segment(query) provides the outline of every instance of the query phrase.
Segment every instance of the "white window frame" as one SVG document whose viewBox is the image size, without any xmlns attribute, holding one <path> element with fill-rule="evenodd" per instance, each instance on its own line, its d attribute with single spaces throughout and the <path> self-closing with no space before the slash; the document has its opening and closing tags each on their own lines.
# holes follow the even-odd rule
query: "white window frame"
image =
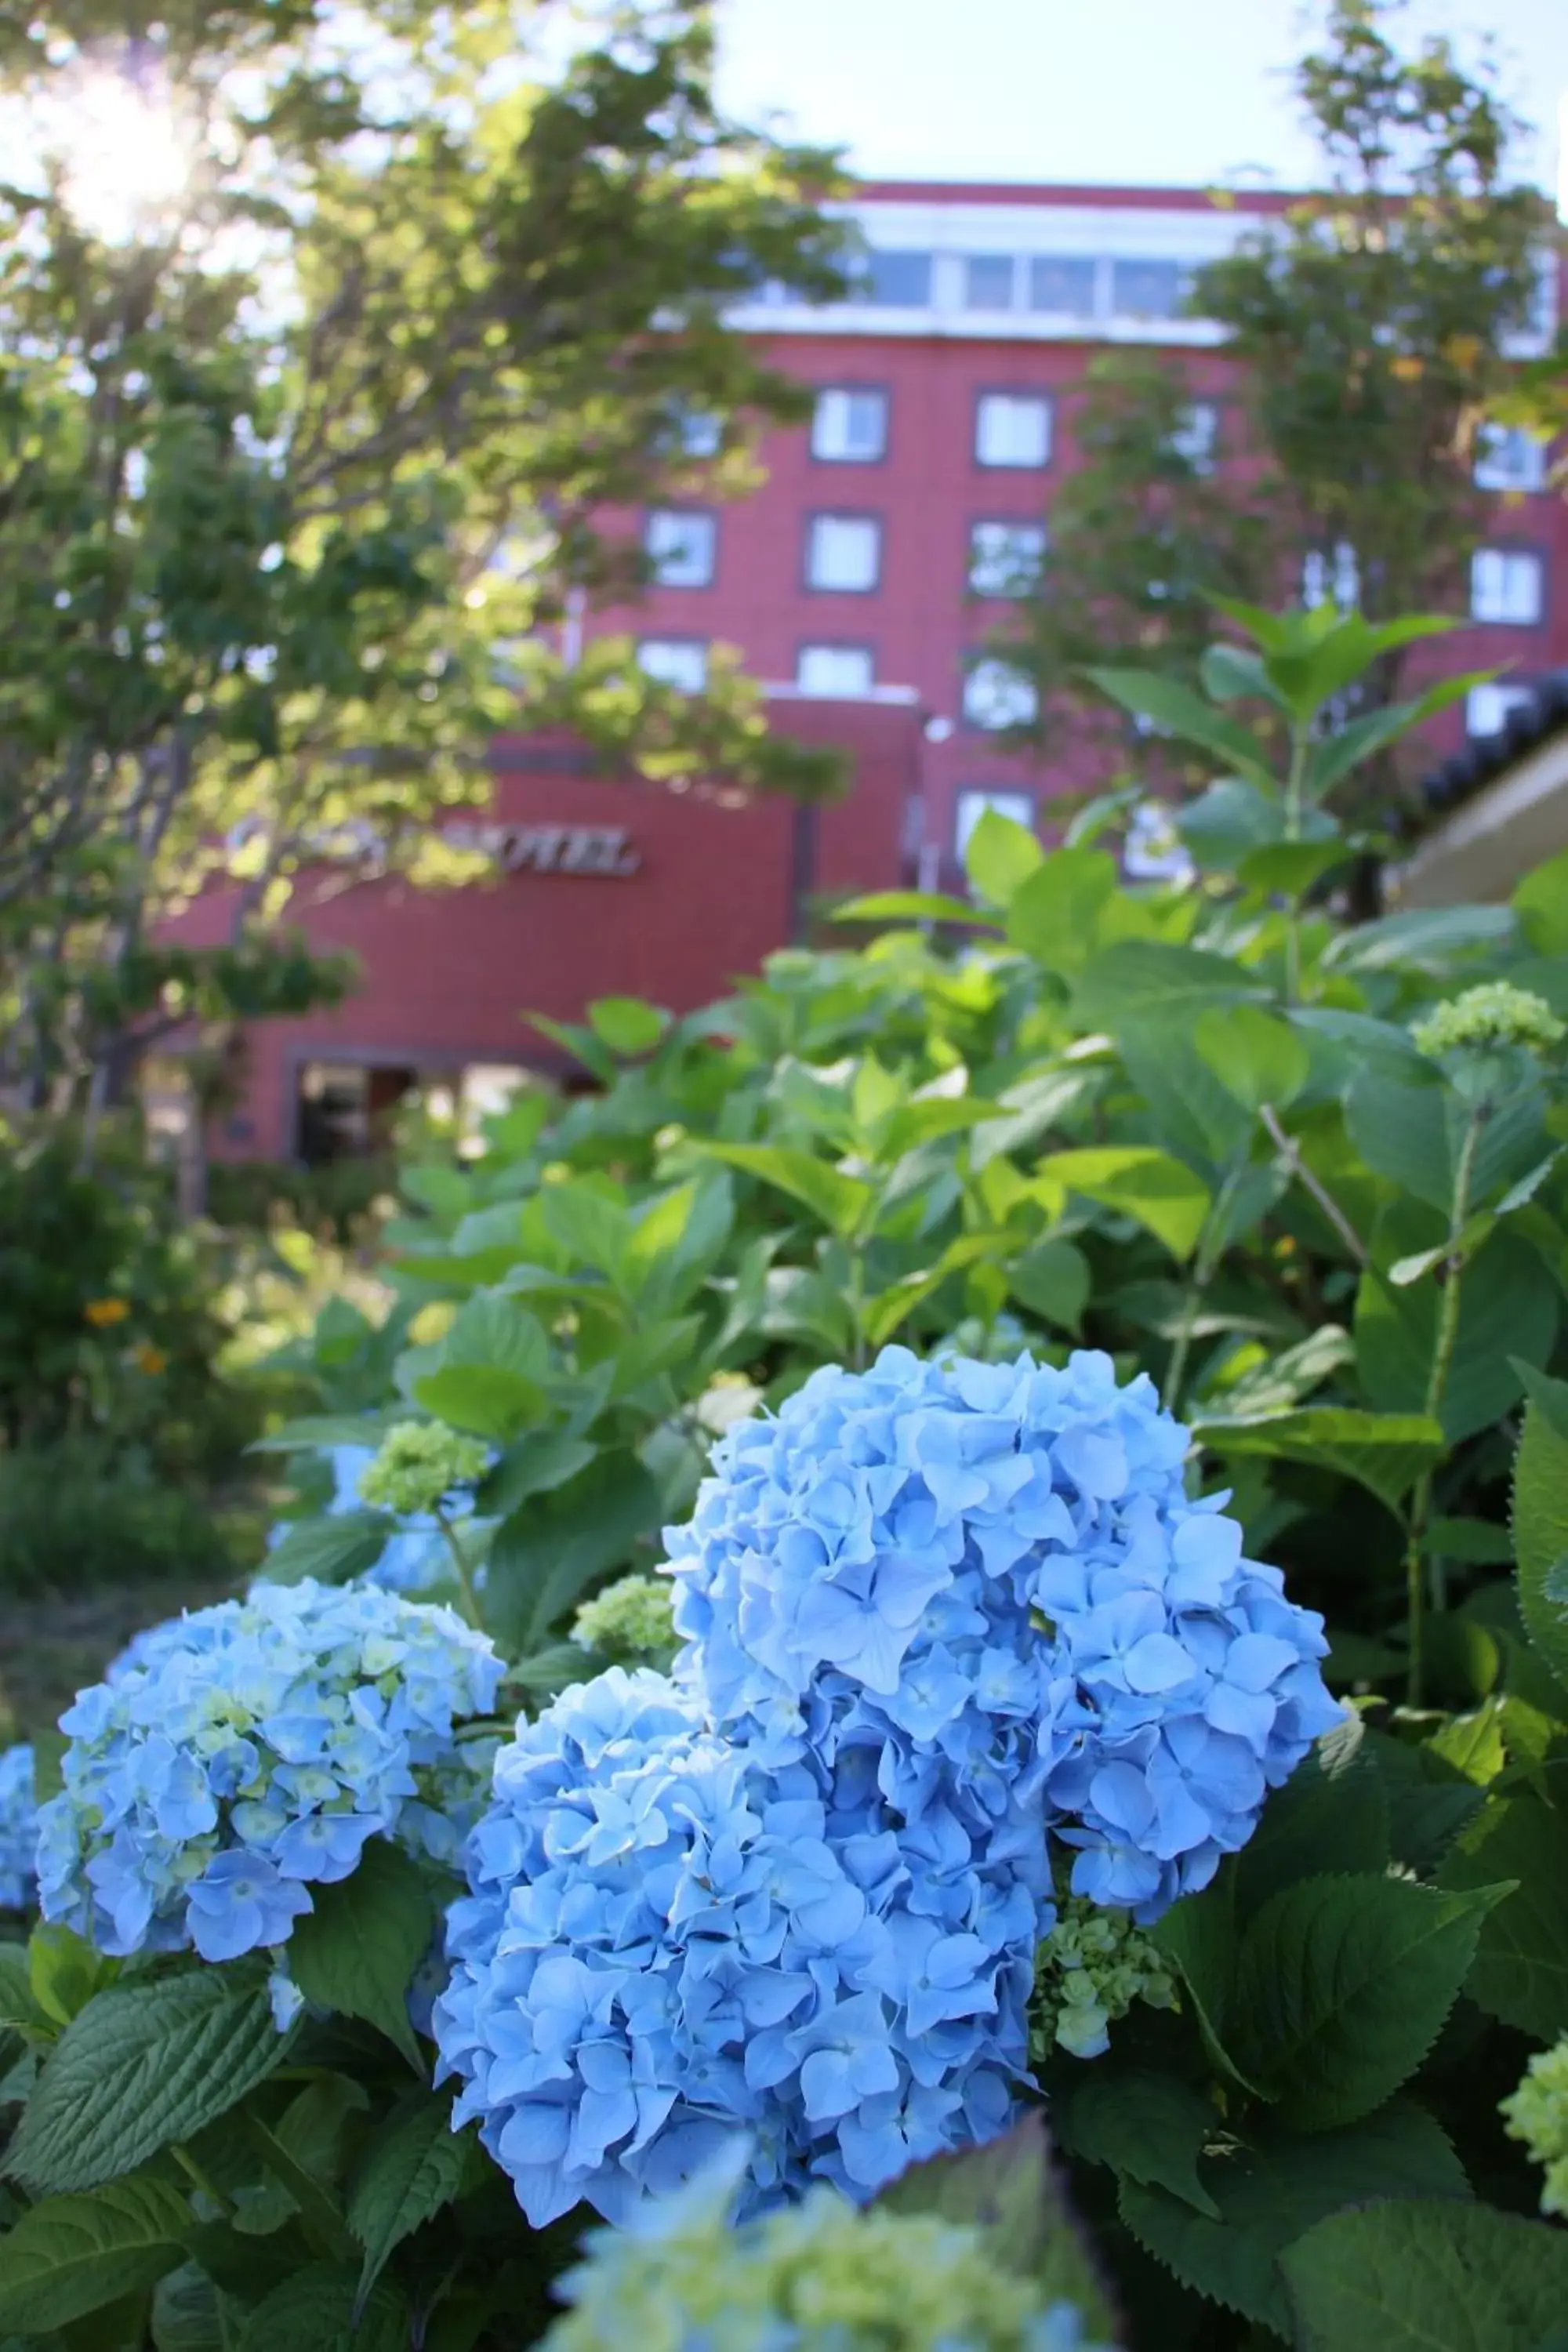
<svg viewBox="0 0 1568 2352">
<path fill-rule="evenodd" d="M 1037 824 L 1037 804 L 1034 793 L 1021 789 L 1003 787 L 962 787 L 956 793 L 953 805 L 953 853 L 962 866 L 970 838 L 982 815 L 990 810 L 1034 831 Z"/>
<path fill-rule="evenodd" d="M 810 450 L 814 460 L 835 464 L 875 464 L 885 458 L 888 447 L 890 402 L 887 390 L 878 385 L 823 385 L 816 394 L 810 430 Z M 875 448 L 849 446 L 848 421 L 855 402 L 876 403 L 878 414 L 878 429 Z"/>
<path fill-rule="evenodd" d="M 966 723 L 985 732 L 998 732 L 1033 723 L 1038 715 L 1038 692 L 1035 681 L 1015 665 L 993 655 L 974 660 L 967 667 L 963 683 L 962 708 Z"/>
<path fill-rule="evenodd" d="M 882 526 L 879 517 L 823 510 L 807 516 L 805 560 L 805 586 L 813 592 L 826 593 L 872 594 L 880 587 L 882 563 Z M 837 530 L 868 532 L 871 559 L 868 576 L 847 581 L 818 577 L 818 551 L 826 535 Z"/>
<path fill-rule="evenodd" d="M 972 594 L 1000 600 L 1027 595 L 1043 565 L 1049 541 L 1045 524 L 1025 520 L 987 519 L 974 521 L 970 526 L 967 583 Z M 1005 551 L 1006 542 L 1027 533 L 1037 543 L 1031 554 L 1010 561 Z M 987 533 L 994 542 L 988 552 L 984 544 Z"/>
<path fill-rule="evenodd" d="M 1303 556 L 1300 588 L 1302 607 L 1310 611 L 1331 600 L 1342 614 L 1357 610 L 1360 590 L 1359 560 L 1354 545 L 1342 540 L 1331 551 L 1309 549 Z"/>
<path fill-rule="evenodd" d="M 1544 488 L 1547 470 L 1547 444 L 1523 428 L 1482 424 L 1478 436 L 1473 477 L 1476 487 L 1495 492 L 1533 494 Z"/>
<path fill-rule="evenodd" d="M 1054 437 L 1054 404 L 1049 394 L 1029 391 L 994 390 L 979 393 L 975 404 L 973 450 L 975 463 L 988 470 L 1043 470 L 1050 465 Z M 1026 412 L 1038 423 L 1035 434 L 1026 433 L 1023 420 Z M 1007 454 L 1026 446 L 1032 454 Z"/>
<path fill-rule="evenodd" d="M 1546 582 L 1544 556 L 1535 549 L 1495 544 L 1475 550 L 1471 562 L 1470 618 L 1490 626 L 1539 627 L 1545 617 Z"/>
<path fill-rule="evenodd" d="M 704 641 L 689 638 L 648 636 L 638 641 L 637 663 L 648 677 L 686 694 L 700 694 L 706 690 L 708 677 L 708 649 Z M 687 675 L 679 674 L 684 667 Z"/>
<path fill-rule="evenodd" d="M 869 646 L 820 641 L 801 646 L 797 652 L 795 683 L 798 692 L 825 699 L 854 699 L 869 698 L 875 684 L 875 656 Z M 852 663 L 858 673 L 852 683 L 843 674 L 835 681 L 829 676 L 835 662 L 846 671 Z M 809 674 L 815 663 L 818 674 L 815 680 Z"/>
<path fill-rule="evenodd" d="M 660 587 L 693 589 L 712 586 L 717 569 L 718 520 L 714 515 L 697 509 L 668 507 L 649 509 L 644 524 L 644 547 L 653 567 L 653 581 Z M 662 566 L 678 551 L 674 546 L 663 551 L 658 543 L 661 537 L 676 538 L 676 532 L 665 530 L 667 525 L 675 525 L 679 532 L 690 534 L 690 541 L 706 551 L 701 576 L 670 577 Z"/>
<path fill-rule="evenodd" d="M 1485 740 L 1501 734 L 1513 709 L 1529 706 L 1535 698 L 1535 688 L 1525 685 L 1500 680 L 1487 680 L 1469 689 L 1465 705 L 1467 734 L 1473 740 Z"/>
</svg>

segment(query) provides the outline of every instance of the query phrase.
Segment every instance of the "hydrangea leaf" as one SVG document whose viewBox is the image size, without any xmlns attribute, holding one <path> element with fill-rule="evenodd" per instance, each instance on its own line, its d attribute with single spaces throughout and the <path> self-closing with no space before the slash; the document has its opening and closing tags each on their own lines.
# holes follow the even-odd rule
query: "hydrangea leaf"
<svg viewBox="0 0 1568 2352">
<path fill-rule="evenodd" d="M 1439 1460 L 1445 1449 L 1443 1432 L 1436 1422 L 1421 1413 L 1378 1413 L 1335 1406 L 1306 1406 L 1289 1411 L 1248 1416 L 1207 1416 L 1193 1425 L 1197 1443 L 1224 1455 L 1252 1455 L 1299 1462 L 1328 1470 L 1366 1487 L 1394 1512 L 1425 1470 Z"/>
<path fill-rule="evenodd" d="M 1546 1360 L 1560 1319 L 1555 1286 L 1542 1279 L 1541 1260 L 1532 1248 L 1508 1233 L 1498 1233 L 1486 1245 L 1464 1281 L 1453 1360 L 1438 1418 L 1450 1446 L 1502 1418 L 1521 1394 L 1522 1376 L 1510 1358 L 1538 1364 Z M 1436 1286 L 1428 1283 L 1397 1290 L 1371 1270 L 1361 1277 L 1354 1320 L 1358 1371 L 1368 1402 L 1380 1412 L 1417 1412 L 1423 1410 L 1440 1302 Z"/>
<path fill-rule="evenodd" d="M 227 2352 L 242 2323 L 242 2316 L 210 2277 L 195 2262 L 184 2263 L 160 2279 L 153 2293 L 151 2336 L 158 2352 Z"/>
<path fill-rule="evenodd" d="M 1247 1918 L 1293 1883 L 1321 1872 L 1382 1873 L 1391 1860 L 1389 1801 L 1360 1717 L 1352 1715 L 1341 1728 L 1327 1735 L 1283 1787 L 1270 1793 L 1256 1834 L 1235 1861 L 1234 1873 L 1238 1914 Z"/>
<path fill-rule="evenodd" d="M 964 868 L 981 898 L 992 907 L 1006 910 L 1022 887 L 1044 863 L 1045 852 L 1034 830 L 991 809 L 984 810 L 970 834 L 963 853 Z"/>
<path fill-rule="evenodd" d="M 1171 1154 L 1149 1146 L 1109 1146 L 1060 1151 L 1039 1161 L 1038 1178 L 1061 1195 L 1075 1191 L 1142 1223 L 1180 1260 L 1191 1256 L 1211 1206 L 1211 1196 L 1201 1178 Z"/>
<path fill-rule="evenodd" d="M 289 1970 L 308 2001 L 371 2023 L 385 2033 L 420 2072 L 424 2066 L 407 2014 L 406 1993 L 414 1973 L 428 1947 L 436 1911 L 424 1874 L 413 1861 L 382 1839 L 372 1839 L 355 1870 L 342 1881 L 314 1889 L 314 1909 L 298 1923 L 289 1946 Z"/>
<path fill-rule="evenodd" d="M 1258 1006 L 1247 1003 L 1211 1006 L 1199 1015 L 1194 1034 L 1198 1052 L 1227 1090 L 1251 1112 L 1268 1105 L 1282 1109 L 1300 1092 L 1309 1076 L 1310 1058 L 1307 1045 L 1284 1020 Z"/>
<path fill-rule="evenodd" d="M 386 2280 L 378 2282 L 363 2308 L 358 2302 L 356 2273 L 347 2265 L 319 2263 L 307 2265 L 275 2289 L 253 2310 L 235 2349 L 239 2352 L 407 2352 L 410 2319 L 404 2300 Z"/>
<path fill-rule="evenodd" d="M 1466 1991 L 1482 2009 L 1503 2021 L 1548 2043 L 1568 2030 L 1568 1829 L 1560 1811 L 1522 1789 L 1505 1799 L 1492 1798 L 1442 1865 L 1442 1885 L 1461 1891 L 1512 1880 L 1514 1890 L 1486 1915 Z"/>
<path fill-rule="evenodd" d="M 1338 2213 L 1315 2225 L 1280 2257 L 1301 2352 L 1533 2352 L 1552 2339 L 1568 2297 L 1568 2239 L 1561 2231 L 1481 2205 L 1456 2205 L 1446 2198 L 1384 2201 L 1365 2210 Z"/>
<path fill-rule="evenodd" d="M 903 2213 L 932 2214 L 946 2221 L 984 2228 L 997 2263 L 1032 2277 L 1046 2303 L 1062 2299 L 1079 2306 L 1091 2332 L 1109 2336 L 1115 2332 L 1105 2289 L 1055 2177 L 1044 2120 L 1037 2111 L 987 2145 L 931 2158 L 913 2165 L 877 2198 L 875 2205 Z"/>
<path fill-rule="evenodd" d="M 1551 1388 L 1531 1395 L 1514 1472 L 1512 1517 L 1520 1609 L 1531 1644 L 1564 1690 L 1568 1692 L 1568 1604 L 1553 1580 L 1561 1564 L 1568 1556 L 1568 1428 L 1562 1426 L 1556 1394 L 1563 1384 L 1552 1381 Z"/>
<path fill-rule="evenodd" d="M 192 2217 L 184 2197 L 162 2179 L 133 2177 L 107 2184 L 92 2193 L 47 2197 L 26 2211 L 0 2242 L 0 2328 L 31 2336 L 45 2335 L 135 2292 L 145 2290 L 182 2262 Z"/>
<path fill-rule="evenodd" d="M 5 2169 L 36 2194 L 91 2189 L 126 2173 L 176 2139 L 186 2139 L 234 2105 L 277 2068 L 289 2052 L 291 2037 L 276 2030 L 266 1987 L 251 1970 L 202 1969 L 154 1982 L 113 1986 L 95 1996 L 68 2028 L 47 2062 L 6 2158 Z"/>
<path fill-rule="evenodd" d="M 1173 2075 L 1096 2063 L 1073 2074 L 1052 2099 L 1052 2119 L 1061 2146 L 1089 2161 L 1104 2164 L 1137 2183 L 1158 2186 L 1213 2220 L 1220 2219 L 1219 2209 L 1199 2177 L 1198 2161 L 1218 2126 L 1217 2113 L 1194 2089 Z"/>
<path fill-rule="evenodd" d="M 631 1566 L 638 1538 L 657 1528 L 662 1512 L 658 1490 L 646 1468 L 629 1453 L 607 1450 L 547 1496 L 527 1498 L 498 1528 L 489 1557 L 484 1603 L 485 1619 L 498 1639 L 512 1654 L 529 1654 L 542 1648 L 585 1590 L 614 1569 Z"/>
<path fill-rule="evenodd" d="M 298 1583 L 309 1579 L 333 1583 L 345 1582 L 375 1568 L 396 1528 L 396 1521 L 386 1513 L 363 1508 L 305 1519 L 290 1525 L 280 1541 L 265 1557 L 268 1581 L 282 1584 Z"/>
<path fill-rule="evenodd" d="M 412 1382 L 416 1402 L 456 1429 L 500 1443 L 510 1441 L 522 1428 L 543 1418 L 547 1409 L 546 1393 L 537 1382 L 502 1365 L 447 1362 L 418 1377 Z"/>
<path fill-rule="evenodd" d="M 353 2180 L 347 2208 L 348 2225 L 363 2250 L 360 2293 L 367 2293 L 398 2244 L 459 2193 L 474 2151 L 472 2136 L 453 2131 L 449 2094 L 423 2098 L 375 2136 Z"/>
<path fill-rule="evenodd" d="M 1350 2124 L 1381 2105 L 1414 2072 L 1436 2039 L 1471 1965 L 1485 1916 L 1507 1890 L 1494 1885 L 1458 1892 L 1369 1874 L 1312 1877 L 1289 1885 L 1262 1906 L 1246 1931 L 1237 1958 L 1229 2027 L 1241 2067 L 1301 2127 L 1317 2131 Z"/>
<path fill-rule="evenodd" d="M 941 893 L 903 890 L 871 893 L 855 898 L 832 909 L 831 919 L 839 923 L 953 922 L 991 929 L 989 920 L 981 910 L 966 900 Z"/>
<path fill-rule="evenodd" d="M 875 1197 L 871 1186 L 809 1153 L 793 1148 L 706 1140 L 693 1147 L 797 1199 L 837 1234 L 846 1238 L 861 1228 Z"/>
<path fill-rule="evenodd" d="M 1291 2317 L 1279 2257 L 1313 2225 L 1343 2208 L 1372 2199 L 1405 2196 L 1459 2200 L 1468 2194 L 1463 2170 L 1443 2131 L 1422 2109 L 1400 2099 L 1349 2128 L 1296 2137 L 1269 2134 L 1206 2161 L 1202 2177 L 1221 2212 L 1213 2221 L 1164 2189 L 1123 2180 L 1118 2200 L 1121 2218 L 1144 2250 L 1190 2288 L 1289 2339 Z"/>
</svg>

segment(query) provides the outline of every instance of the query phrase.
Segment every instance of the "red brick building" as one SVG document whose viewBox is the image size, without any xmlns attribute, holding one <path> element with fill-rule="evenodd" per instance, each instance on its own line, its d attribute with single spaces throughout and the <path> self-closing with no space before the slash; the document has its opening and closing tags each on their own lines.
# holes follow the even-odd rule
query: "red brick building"
<svg viewBox="0 0 1568 2352">
<path fill-rule="evenodd" d="M 732 645 L 768 689 L 775 725 L 847 750 L 855 779 L 848 801 L 810 817 L 776 803 L 739 809 L 574 773 L 571 748 L 512 739 L 496 746 L 495 884 L 427 896 L 391 881 L 298 897 L 294 908 L 316 945 L 353 948 L 365 965 L 365 988 L 339 1011 L 256 1033 L 251 1097 L 219 1148 L 281 1156 L 321 1146 L 323 1089 L 345 1139 L 408 1077 L 551 1061 L 521 1012 L 576 1019 L 591 996 L 635 992 L 682 1011 L 708 999 L 793 936 L 815 894 L 915 881 L 952 883 L 965 831 L 987 803 L 1031 822 L 1066 777 L 1003 751 L 996 730 L 1028 707 L 1025 684 L 977 650 L 1044 542 L 1053 484 L 1072 467 L 1074 404 L 1088 360 L 1109 344 L 1143 344 L 1184 354 L 1194 379 L 1193 446 L 1223 461 L 1226 366 L 1218 329 L 1180 315 L 1189 271 L 1225 252 L 1281 199 L 1216 205 L 1199 191 L 868 184 L 852 206 L 871 253 L 857 299 L 815 310 L 767 288 L 740 319 L 780 365 L 818 389 L 812 424 L 771 436 L 763 486 L 740 504 L 670 506 L 643 519 L 658 582 L 637 609 L 597 616 L 595 629 L 636 634 L 646 667 L 673 684 L 700 688 L 710 646 Z M 1542 492 L 1542 454 L 1520 436 L 1498 436 L 1480 478 L 1499 493 L 1496 534 L 1473 568 L 1473 628 L 1445 641 L 1443 658 L 1465 669 L 1506 667 L 1510 681 L 1474 694 L 1465 721 L 1478 737 L 1496 730 L 1531 682 L 1568 659 L 1568 505 Z M 1521 349 L 1545 348 L 1555 324 L 1557 286 L 1543 277 L 1540 330 Z M 191 919 L 219 936 L 225 908 L 215 898 Z"/>
</svg>

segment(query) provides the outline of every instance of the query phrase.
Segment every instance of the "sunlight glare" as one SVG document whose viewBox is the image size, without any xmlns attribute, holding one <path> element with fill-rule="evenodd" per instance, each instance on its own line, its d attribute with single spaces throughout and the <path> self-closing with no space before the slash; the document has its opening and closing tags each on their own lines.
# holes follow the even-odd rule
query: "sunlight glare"
<svg viewBox="0 0 1568 2352">
<path fill-rule="evenodd" d="M 46 133 L 47 146 L 60 163 L 64 195 L 76 220 L 87 234 L 105 243 L 129 242 L 177 202 L 188 185 L 193 160 L 191 145 L 173 103 L 161 91 L 145 89 L 122 75 L 101 71 L 79 81 L 69 98 L 56 100 Z"/>
</svg>

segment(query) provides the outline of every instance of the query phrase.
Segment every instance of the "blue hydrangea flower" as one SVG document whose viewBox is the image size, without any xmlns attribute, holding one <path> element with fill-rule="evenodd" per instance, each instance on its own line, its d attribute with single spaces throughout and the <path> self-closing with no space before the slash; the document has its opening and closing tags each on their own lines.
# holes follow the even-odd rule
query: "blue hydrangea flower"
<svg viewBox="0 0 1568 2352">
<path fill-rule="evenodd" d="M 780 1761 L 813 1752 L 831 1761 L 847 1743 L 876 1749 L 882 1793 L 914 1821 L 936 1800 L 973 1823 L 1002 1797 L 1042 1794 L 1052 1830 L 1077 1851 L 1072 1890 L 1151 1920 L 1249 1837 L 1268 1789 L 1280 1784 L 1341 1713 L 1321 1684 L 1322 1621 L 1285 1600 L 1279 1570 L 1243 1559 L 1240 1527 L 1222 1515 L 1223 1496 L 1190 1502 L 1183 1481 L 1188 1433 L 1163 1410 L 1146 1375 L 1120 1387 L 1108 1356 L 1076 1352 L 1066 1367 L 922 1360 L 889 1347 L 868 1373 L 819 1370 L 773 1419 L 735 1424 L 721 1441 L 689 1527 L 666 1531 L 684 1651 L 677 1664 L 716 1727 Z"/>
<path fill-rule="evenodd" d="M 37 1833 L 34 1753 L 30 1744 L 15 1745 L 0 1752 L 0 1911 L 22 1912 L 30 1908 L 35 1899 L 34 1850 Z"/>
<path fill-rule="evenodd" d="M 228 1601 L 152 1629 L 63 1715 L 63 1790 L 39 1811 L 37 1860 L 43 1916 L 68 1923 L 113 1955 L 190 1946 L 211 1961 L 286 1943 L 295 1920 L 312 1906 L 309 1887 L 347 1876 L 373 1835 L 392 1836 L 410 1850 L 450 1861 L 480 1807 L 494 1741 L 460 1742 L 459 1724 L 491 1708 L 503 1667 L 489 1643 L 451 1612 L 363 1587 L 335 1587 L 258 1585 L 245 1602 Z"/>
<path fill-rule="evenodd" d="M 859 2199 L 917 2158 L 990 2137 L 1007 2120 L 1026 2056 L 1026 2012 L 1045 1871 L 1040 1824 L 1016 1818 L 1015 1837 L 973 1838 L 944 1810 L 910 1838 L 879 1791 L 869 1753 L 848 1748 L 832 1771 L 809 1759 L 774 1766 L 705 1729 L 693 1697 L 654 1672 L 614 1670 L 564 1694 L 498 1759 L 492 1803 L 468 1842 L 469 1895 L 448 1912 L 450 1980 L 433 2014 L 442 2073 L 461 2079 L 455 2120 L 474 2116 L 536 2228 L 585 2199 L 613 2221 L 669 2190 L 742 2130 L 752 2142 L 749 2201 L 769 2201 L 820 2175 Z"/>
<path fill-rule="evenodd" d="M 442 2063 L 537 2225 L 584 2198 L 613 2221 L 671 2188 L 727 2137 L 749 2136 L 748 2201 L 765 2203 L 817 2176 L 859 2199 L 917 2157 L 989 2137 L 1005 2124 L 1026 2063 L 1026 2011 L 1037 1947 L 1052 1925 L 1050 1838 L 1073 1852 L 1072 1891 L 1150 1923 L 1250 1835 L 1264 1800 L 1341 1713 L 1323 1690 L 1321 1621 L 1285 1601 L 1278 1571 L 1248 1561 L 1218 1498 L 1190 1502 L 1183 1480 L 1188 1441 L 1143 1378 L 1119 1388 L 1109 1358 L 1079 1353 L 1064 1368 L 920 1360 L 894 1347 L 867 1372 L 818 1371 L 773 1419 L 735 1425 L 721 1442 L 689 1528 L 666 1531 L 684 1648 L 673 1679 L 614 1673 L 563 1696 L 498 1760 L 494 1800 L 467 1848 L 470 1895 L 450 1912 L 451 1984 L 434 2012 Z"/>
</svg>

